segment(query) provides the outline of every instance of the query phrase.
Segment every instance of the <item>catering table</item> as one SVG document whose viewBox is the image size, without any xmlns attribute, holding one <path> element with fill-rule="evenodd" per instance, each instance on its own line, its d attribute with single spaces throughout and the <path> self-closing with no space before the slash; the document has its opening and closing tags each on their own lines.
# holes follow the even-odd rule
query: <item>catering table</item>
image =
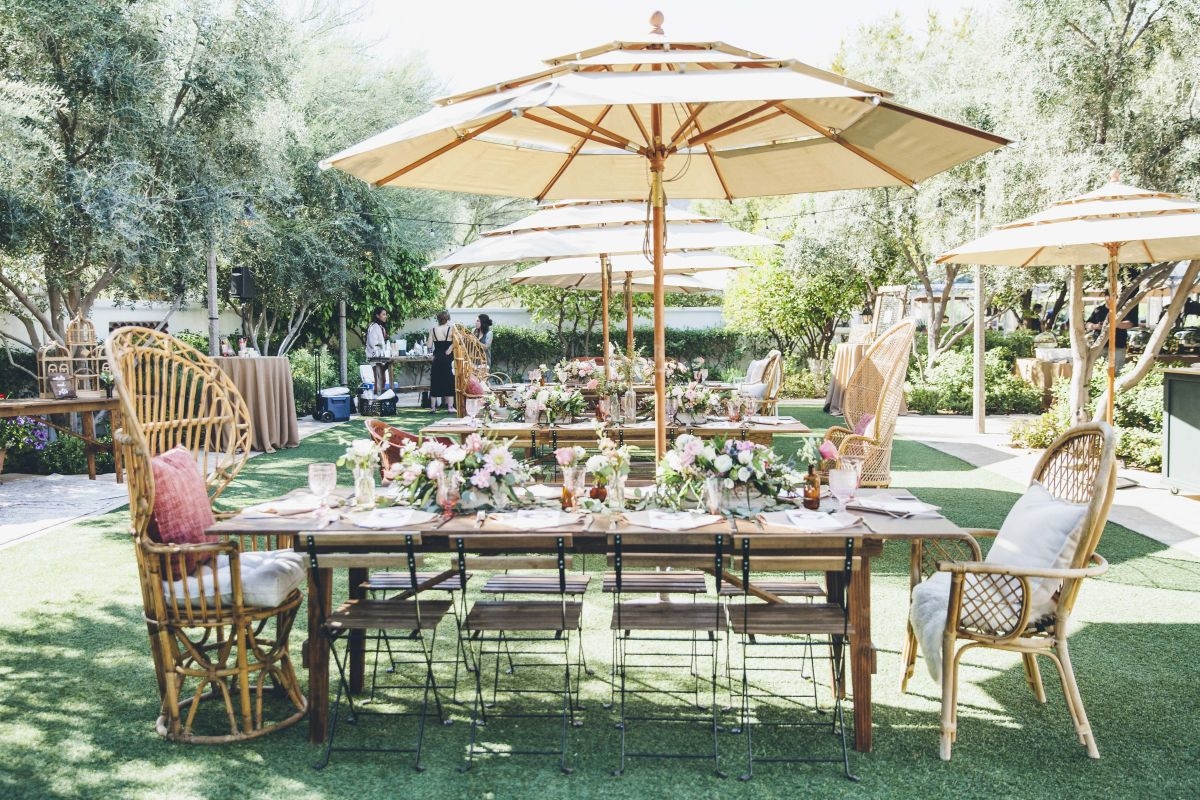
<svg viewBox="0 0 1200 800">
<path fill-rule="evenodd" d="M 84 441 L 89 478 L 95 480 L 97 475 L 95 453 L 99 448 L 113 451 L 115 477 L 117 482 L 123 482 L 123 467 L 120 449 L 111 444 L 102 444 L 96 439 L 95 426 L 95 414 L 106 411 L 110 414 L 110 426 L 113 431 L 120 427 L 120 410 L 119 401 L 116 397 L 108 398 L 96 393 L 95 395 L 68 399 L 8 399 L 0 401 L 0 418 L 11 418 L 21 416 L 37 417 L 44 423 L 62 433 L 78 437 Z M 75 413 L 81 414 L 82 432 L 77 433 L 50 420 L 48 415 Z"/>
<path fill-rule="evenodd" d="M 525 422 L 504 421 L 487 424 L 473 424 L 465 418 L 448 418 L 420 429 L 423 436 L 456 436 L 460 438 L 475 432 L 502 439 L 515 439 L 514 446 L 531 455 L 540 447 L 595 446 L 597 439 L 592 420 L 567 425 L 541 426 Z M 794 435 L 811 433 L 811 428 L 795 420 L 776 424 L 760 423 L 743 424 L 726 421 L 711 421 L 696 425 L 668 425 L 667 430 L 668 441 L 672 443 L 677 436 L 686 433 L 705 439 L 717 437 L 746 440 L 771 447 L 775 435 Z M 655 428 L 653 420 L 626 425 L 609 425 L 606 430 L 609 437 L 619 444 L 630 444 L 653 449 L 655 442 Z"/>
<path fill-rule="evenodd" d="M 966 538 L 966 532 L 945 518 L 895 518 L 883 513 L 862 512 L 863 523 L 841 532 L 797 535 L 804 547 L 791 555 L 812 556 L 843 555 L 846 538 L 854 539 L 855 553 L 861 557 L 861 569 L 852 573 L 847 593 L 852 634 L 850 644 L 851 687 L 854 701 L 855 747 L 862 752 L 872 750 L 872 677 L 876 670 L 876 652 L 871 633 L 871 558 L 881 555 L 884 541 L 926 538 Z M 393 531 L 363 529 L 341 520 L 322 526 L 313 518 L 296 515 L 272 518 L 234 516 L 209 527 L 208 533 L 223 536 L 293 533 L 295 550 L 307 554 L 310 537 L 317 552 L 357 552 L 365 555 L 363 566 L 349 567 L 350 597 L 365 597 L 364 582 L 370 553 L 394 551 L 395 545 L 372 545 L 372 538 L 395 540 Z M 332 611 L 332 573 L 330 569 L 310 570 L 308 586 L 308 636 L 304 661 L 308 669 L 309 741 L 322 742 L 328 733 L 329 678 L 329 652 L 326 639 L 319 633 L 320 620 Z M 426 552 L 453 552 L 455 534 L 488 533 L 512 533 L 517 541 L 524 533 L 487 521 L 480 527 L 471 514 L 403 528 L 422 533 L 421 549 Z M 571 525 L 572 551 L 578 553 L 605 554 L 608 533 L 649 531 L 622 523 L 605 531 Z M 365 656 L 362 638 L 351 640 L 351 691 L 362 691 Z M 718 533 L 735 532 L 723 522 L 693 531 Z M 740 534 L 779 532 L 770 527 L 756 531 L 751 523 L 744 520 Z M 861 490 L 862 497 L 879 490 Z M 904 493 L 892 487 L 890 494 Z"/>
<path fill-rule="evenodd" d="M 834 415 L 841 415 L 843 394 L 851 376 L 869 346 L 865 343 L 855 343 L 845 342 L 839 344 L 835 352 L 831 371 L 830 382 L 824 407 L 825 412 Z"/>
<path fill-rule="evenodd" d="M 252 449 L 273 454 L 277 448 L 288 448 L 299 446 L 298 418 L 296 412 L 291 368 L 287 357 L 219 357 L 214 359 L 222 370 L 230 377 L 249 407 L 252 429 Z"/>
<path fill-rule="evenodd" d="M 1061 378 L 1070 379 L 1072 374 L 1072 361 L 1046 361 L 1035 358 L 1018 358 L 1015 362 L 1015 370 L 1018 376 L 1027 383 L 1041 390 L 1043 394 L 1043 407 L 1048 408 L 1052 402 L 1052 389 L 1055 381 Z"/>
<path fill-rule="evenodd" d="M 429 389 L 429 378 L 427 372 L 431 366 L 433 358 L 432 354 L 425 355 L 407 355 L 368 359 L 373 363 L 390 362 L 392 369 L 391 379 L 396 391 L 403 392 L 423 391 Z"/>
</svg>

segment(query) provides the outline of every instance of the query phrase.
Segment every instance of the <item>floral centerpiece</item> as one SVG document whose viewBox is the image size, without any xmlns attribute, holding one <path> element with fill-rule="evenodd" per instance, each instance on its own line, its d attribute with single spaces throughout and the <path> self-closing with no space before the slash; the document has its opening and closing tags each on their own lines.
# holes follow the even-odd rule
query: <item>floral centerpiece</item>
<svg viewBox="0 0 1200 800">
<path fill-rule="evenodd" d="M 594 360 L 571 360 L 563 359 L 556 364 L 554 370 L 557 380 L 561 383 L 585 383 L 600 376 L 602 369 Z"/>
<path fill-rule="evenodd" d="M 516 491 L 533 480 L 533 468 L 513 455 L 511 445 L 514 440 L 499 441 L 470 433 L 461 444 L 446 445 L 433 440 L 426 440 L 420 443 L 409 441 L 401 448 L 398 459 L 389 469 L 386 478 L 398 485 L 401 499 L 415 506 L 433 508 L 436 504 L 437 480 L 442 473 L 453 470 L 463 479 L 463 490 L 460 500 L 464 508 L 487 504 L 500 507 L 517 498 Z"/>
<path fill-rule="evenodd" d="M 698 383 L 693 383 L 674 385 L 667 390 L 666 399 L 668 404 L 674 404 L 674 413 L 676 420 L 682 424 L 691 424 L 704 421 L 708 414 L 721 411 L 722 399 L 720 394 Z"/>
<path fill-rule="evenodd" d="M 99 384 L 106 394 L 106 398 L 111 398 L 115 384 L 115 377 L 106 366 L 99 372 L 98 380 Z"/>
<path fill-rule="evenodd" d="M 526 387 L 519 387 L 508 395 L 506 404 L 513 419 L 537 423 L 542 412 L 546 412 L 548 422 L 568 421 L 575 416 L 583 415 L 584 407 L 584 397 L 577 389 L 551 386 L 531 385 Z"/>
<path fill-rule="evenodd" d="M 366 438 L 353 440 L 336 462 L 338 466 L 348 466 L 352 469 L 355 504 L 360 507 L 372 508 L 376 505 L 375 484 L 375 474 L 379 467 L 382 445 L 372 440 Z"/>
<path fill-rule="evenodd" d="M 618 348 L 614 346 L 612 360 L 613 374 L 622 380 L 626 384 L 631 384 L 649 381 L 653 374 L 653 362 L 643 356 L 641 348 L 637 348 L 629 355 L 625 354 Z"/>
<path fill-rule="evenodd" d="M 771 448 L 748 441 L 716 438 L 706 442 L 695 436 L 685 434 L 676 438 L 675 444 L 660 461 L 656 470 L 656 482 L 659 496 L 668 504 L 678 507 L 701 497 L 706 480 L 716 479 L 725 490 L 745 494 L 748 506 L 753 492 L 765 497 L 772 503 L 781 491 L 791 489 L 803 483 L 803 476 L 782 460 Z"/>
<path fill-rule="evenodd" d="M 691 364 L 692 376 L 695 381 L 700 382 L 707 380 L 708 374 L 708 370 L 705 366 L 706 361 L 703 356 L 698 356 L 692 359 Z"/>
<path fill-rule="evenodd" d="M 692 380 L 692 372 L 687 362 L 678 360 L 669 357 L 665 362 L 665 379 L 668 384 L 686 384 Z"/>
<path fill-rule="evenodd" d="M 638 450 L 637 445 L 619 445 L 597 428 L 598 442 L 598 452 L 587 459 L 586 470 L 592 473 L 594 485 L 590 492 L 590 497 L 602 504 L 607 500 L 616 508 L 622 508 L 624 504 L 624 485 L 630 471 L 632 454 Z"/>
<path fill-rule="evenodd" d="M 834 443 L 828 440 L 823 440 L 816 437 L 803 437 L 797 453 L 800 463 L 813 464 L 817 470 L 823 473 L 838 463 L 841 457 L 838 449 Z"/>
</svg>

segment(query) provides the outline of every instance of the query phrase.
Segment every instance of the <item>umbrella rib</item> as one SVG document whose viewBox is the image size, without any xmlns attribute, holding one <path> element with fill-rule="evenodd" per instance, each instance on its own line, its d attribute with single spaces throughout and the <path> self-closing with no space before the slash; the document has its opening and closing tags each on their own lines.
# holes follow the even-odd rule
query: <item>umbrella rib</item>
<svg viewBox="0 0 1200 800">
<path fill-rule="evenodd" d="M 599 126 L 599 120 L 593 123 L 560 107 L 549 107 L 549 109 L 568 119 L 584 127 L 590 131 L 609 137 L 615 142 L 620 142 L 624 144 L 625 149 L 635 148 L 634 143 L 626 138 L 616 133 Z M 611 104 L 606 108 L 611 109 Z"/>
<path fill-rule="evenodd" d="M 627 150 L 626 145 L 599 136 L 588 130 L 578 130 L 566 125 L 526 112 L 523 116 L 524 119 L 555 129 L 573 136 L 584 138 L 620 150 Z"/>
<path fill-rule="evenodd" d="M 458 137 L 453 141 L 408 164 L 395 172 L 375 182 L 373 186 L 382 186 L 394 180 L 451 150 L 475 138 L 500 124 L 510 117 L 506 113 L 470 132 Z"/>
<path fill-rule="evenodd" d="M 570 152 L 554 175 L 538 194 L 539 201 L 547 195 L 562 176 L 573 161 L 575 157 L 587 140 L 581 137 L 572 147 Z M 596 119 L 595 124 L 602 122 L 609 112 L 612 110 L 613 106 L 609 105 L 604 108 Z"/>
<path fill-rule="evenodd" d="M 910 188 L 914 187 L 915 181 L 897 171 L 880 160 L 872 156 L 856 146 L 845 141 L 829 129 L 786 106 L 783 102 L 779 101 L 775 105 L 789 116 L 821 134 L 831 141 L 843 147 L 869 163 L 900 181 Z"/>
<path fill-rule="evenodd" d="M 634 106 L 632 104 L 623 106 L 630 116 L 634 124 L 638 129 L 648 149 L 651 144 L 651 138 L 649 132 L 634 110 Z M 634 66 L 631 72 L 640 72 L 643 65 L 639 64 Z"/>
<path fill-rule="evenodd" d="M 689 145 L 700 144 L 726 132 L 730 128 L 749 119 L 762 112 L 770 109 L 777 104 L 773 102 L 767 102 L 744 113 L 731 118 L 711 128 L 705 133 L 687 141 Z M 757 120 L 754 124 L 778 116 L 778 113 L 772 113 L 761 120 Z"/>
<path fill-rule="evenodd" d="M 697 131 L 700 131 L 699 126 L 696 122 L 697 118 L 709 104 L 707 103 L 701 103 L 697 105 L 686 104 L 691 112 L 687 118 L 682 122 L 675 132 L 670 138 L 669 148 L 676 148 L 684 137 L 686 131 L 690 128 L 695 127 Z"/>
<path fill-rule="evenodd" d="M 957 123 L 950 120 L 937 117 L 882 99 L 879 106 L 884 106 L 891 110 L 962 133 L 986 139 L 1000 145 L 1007 145 L 1011 143 L 1009 139 L 986 131 Z"/>
<path fill-rule="evenodd" d="M 1024 267 L 1029 266 L 1032 262 L 1036 260 L 1041 253 L 1046 248 L 1043 246 L 1037 248 L 1033 254 L 1024 262 L 1019 266 Z"/>
<path fill-rule="evenodd" d="M 727 201 L 732 201 L 733 197 L 730 191 L 724 176 L 716 159 L 714 151 L 710 144 L 706 143 L 703 145 L 717 179 L 726 197 Z M 696 118 L 699 113 L 703 110 L 704 104 L 690 115 L 689 119 L 696 120 L 692 122 L 692 125 L 700 135 L 704 132 Z"/>
<path fill-rule="evenodd" d="M 690 147 L 700 143 L 707 147 L 712 139 L 724 137 L 743 130 L 754 127 L 784 115 L 783 111 L 777 110 L 767 115 L 732 127 L 726 127 L 713 136 L 715 128 L 711 130 L 686 141 Z"/>
</svg>

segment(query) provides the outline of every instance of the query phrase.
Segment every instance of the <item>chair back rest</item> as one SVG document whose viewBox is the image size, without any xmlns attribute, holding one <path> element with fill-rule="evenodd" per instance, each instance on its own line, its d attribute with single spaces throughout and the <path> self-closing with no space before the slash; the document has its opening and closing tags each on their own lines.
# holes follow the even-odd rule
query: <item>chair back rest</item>
<svg viewBox="0 0 1200 800">
<path fill-rule="evenodd" d="M 538 569 L 545 568 L 557 570 L 560 590 L 565 596 L 566 588 L 566 570 L 570 568 L 571 561 L 566 551 L 572 547 L 573 539 L 570 533 L 465 533 L 451 535 L 450 542 L 455 551 L 461 587 L 465 590 L 469 568 L 482 569 Z"/>
<path fill-rule="evenodd" d="M 731 566 L 735 574 L 740 573 L 743 592 L 747 595 L 753 594 L 752 573 L 783 572 L 791 573 L 809 571 L 832 573 L 842 572 L 843 579 L 835 592 L 828 595 L 830 602 L 840 605 L 845 609 L 848 605 L 846 595 L 852 573 L 861 570 L 862 558 L 857 555 L 854 538 L 850 537 L 780 534 L 734 535 L 732 545 L 733 556 Z"/>
<path fill-rule="evenodd" d="M 865 427 L 866 435 L 878 442 L 890 441 L 903 399 L 903 389 L 915 327 L 912 320 L 905 320 L 892 327 L 871 344 L 849 379 L 843 398 L 844 414 L 848 429 L 857 430 L 861 417 L 873 415 Z"/>
<path fill-rule="evenodd" d="M 621 592 L 624 572 L 629 568 L 670 567 L 684 569 L 709 569 L 719 575 L 723 564 L 727 561 L 730 538 L 727 534 L 702 533 L 685 531 L 677 532 L 655 532 L 630 532 L 610 533 L 607 537 L 607 563 L 615 572 L 615 586 L 617 593 Z"/>
<path fill-rule="evenodd" d="M 122 427 L 114 433 L 114 442 L 121 447 L 126 466 L 133 534 L 139 539 L 146 534 L 154 502 L 154 480 L 149 460 L 181 444 L 191 452 L 207 482 L 210 500 L 215 500 L 241 470 L 250 451 L 252 431 L 248 407 L 235 385 L 212 359 L 168 334 L 146 328 L 124 327 L 110 334 L 105 346 L 109 368 L 113 375 L 122 413 Z"/>
<path fill-rule="evenodd" d="M 1073 503 L 1086 503 L 1088 507 L 1083 519 L 1078 545 L 1070 563 L 1071 568 L 1086 567 L 1095 552 L 1104 529 L 1115 493 L 1117 473 L 1116 456 L 1117 434 L 1104 422 L 1093 422 L 1075 426 L 1066 431 L 1046 449 L 1034 470 L 1032 480 L 1039 482 L 1056 498 Z M 1070 613 L 1082 582 L 1077 580 L 1068 580 L 1061 589 L 1059 603 Z"/>
<path fill-rule="evenodd" d="M 765 401 L 772 402 L 777 400 L 782 384 L 782 355 L 779 350 L 773 349 L 766 354 L 768 360 L 763 372 L 763 381 L 766 385 L 764 396 Z"/>
</svg>

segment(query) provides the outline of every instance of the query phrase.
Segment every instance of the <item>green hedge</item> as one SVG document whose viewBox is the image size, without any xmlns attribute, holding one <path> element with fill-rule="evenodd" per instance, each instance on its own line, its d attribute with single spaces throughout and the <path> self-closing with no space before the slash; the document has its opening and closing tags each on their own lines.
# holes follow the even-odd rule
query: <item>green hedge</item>
<svg viewBox="0 0 1200 800">
<path fill-rule="evenodd" d="M 85 442 L 77 437 L 59 433 L 42 451 L 10 452 L 6 458 L 4 470 L 8 472 L 44 475 L 53 474 L 73 475 L 87 473 Z M 103 450 L 96 453 L 97 473 L 108 473 L 114 470 L 112 454 L 110 450 Z M 111 447 L 111 436 L 100 436 L 96 438 L 104 447 Z"/>
<path fill-rule="evenodd" d="M 907 397 L 908 410 L 924 414 L 943 412 L 971 414 L 973 405 L 973 347 L 947 351 L 922 379 L 915 367 L 910 370 L 911 388 Z M 1042 392 L 1023 381 L 1014 371 L 1015 354 L 1011 348 L 998 342 L 985 352 L 984 382 L 986 411 L 993 414 L 1036 413 L 1042 409 Z"/>
</svg>

